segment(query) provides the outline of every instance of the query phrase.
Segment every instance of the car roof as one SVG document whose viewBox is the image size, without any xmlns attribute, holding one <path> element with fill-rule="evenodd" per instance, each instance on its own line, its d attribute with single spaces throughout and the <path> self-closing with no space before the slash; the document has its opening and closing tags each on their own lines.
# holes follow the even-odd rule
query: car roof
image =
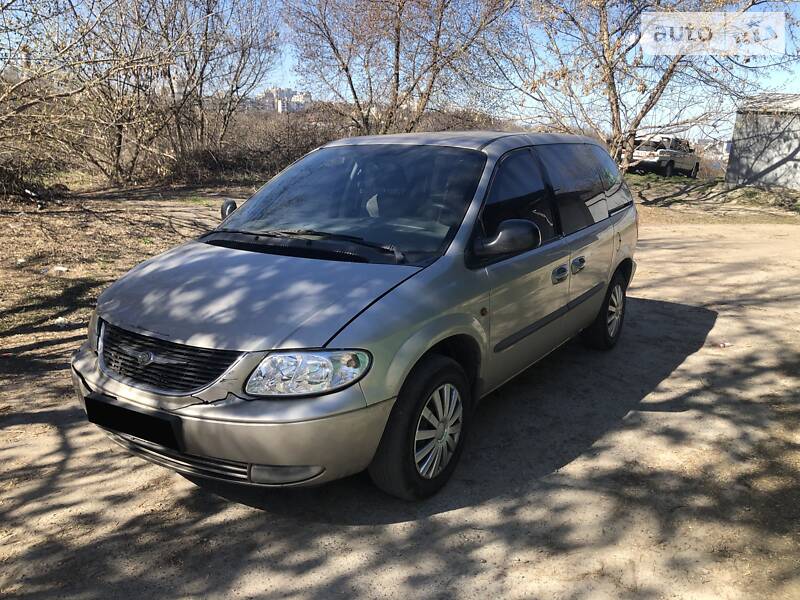
<svg viewBox="0 0 800 600">
<path fill-rule="evenodd" d="M 495 146 L 505 151 L 518 147 L 559 143 L 588 143 L 599 145 L 596 140 L 584 136 L 564 134 L 536 133 L 489 131 L 448 131 L 365 136 L 360 136 L 340 139 L 329 143 L 325 147 L 356 145 L 385 144 L 428 145 L 457 147 L 461 148 L 486 151 Z"/>
</svg>

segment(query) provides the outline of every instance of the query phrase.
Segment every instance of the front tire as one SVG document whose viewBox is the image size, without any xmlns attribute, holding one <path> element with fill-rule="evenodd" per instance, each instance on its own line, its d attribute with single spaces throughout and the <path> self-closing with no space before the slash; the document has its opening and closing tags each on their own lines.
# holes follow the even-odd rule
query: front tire
<svg viewBox="0 0 800 600">
<path fill-rule="evenodd" d="M 690 176 L 691 178 L 696 179 L 698 174 L 699 168 L 699 164 L 695 164 L 692 169 Z"/>
<path fill-rule="evenodd" d="M 622 274 L 616 273 L 612 279 L 601 307 L 595 320 L 582 334 L 584 341 L 592 348 L 604 350 L 609 350 L 615 346 L 621 334 L 624 322 L 626 303 L 626 294 L 627 282 Z"/>
<path fill-rule="evenodd" d="M 407 379 L 392 410 L 376 454 L 369 468 L 369 474 L 376 486 L 390 495 L 407 500 L 417 500 L 431 496 L 441 489 L 450 478 L 461 455 L 470 419 L 472 401 L 467 377 L 460 365 L 448 357 L 432 355 L 416 366 Z"/>
</svg>

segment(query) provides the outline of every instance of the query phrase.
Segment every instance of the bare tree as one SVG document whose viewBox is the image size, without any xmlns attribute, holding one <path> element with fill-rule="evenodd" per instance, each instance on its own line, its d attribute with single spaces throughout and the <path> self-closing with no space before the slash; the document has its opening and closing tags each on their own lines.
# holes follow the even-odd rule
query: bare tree
<svg viewBox="0 0 800 600">
<path fill-rule="evenodd" d="M 495 64 L 517 96 L 519 114 L 533 124 L 544 124 L 561 131 L 581 131 L 607 141 L 612 154 L 627 168 L 631 161 L 636 134 L 674 133 L 696 128 L 718 131 L 737 100 L 759 89 L 767 75 L 796 62 L 798 57 L 791 54 L 776 60 L 773 56 L 744 59 L 733 56 L 646 56 L 641 49 L 640 16 L 647 10 L 661 11 L 748 10 L 764 3 L 753 0 L 738 2 L 727 0 L 670 0 L 663 2 L 644 0 L 528 0 L 520 4 L 515 22 L 516 42 L 512 48 L 494 45 Z"/>
<path fill-rule="evenodd" d="M 89 164 L 113 182 L 130 182 L 138 173 L 182 169 L 203 152 L 216 156 L 227 142 L 227 133 L 243 101 L 263 82 L 276 51 L 277 25 L 274 4 L 261 0 L 41 0 L 32 3 L 17 0 L 0 0 L 0 79 L 0 165 L 20 164 L 21 155 L 31 158 L 19 167 L 31 173 L 33 162 L 52 158 L 55 165 L 67 157 L 74 163 Z"/>
<path fill-rule="evenodd" d="M 130 181 L 144 155 L 151 158 L 154 144 L 165 126 L 165 112 L 158 91 L 159 74 L 174 60 L 177 45 L 161 45 L 151 26 L 154 5 L 136 0 L 116 0 L 107 9 L 99 22 L 81 43 L 83 53 L 93 58 L 74 65 L 66 72 L 71 81 L 83 86 L 83 92 L 66 104 L 68 112 L 54 122 L 44 135 L 52 144 L 61 146 L 99 171 L 109 180 L 115 182 Z M 90 4 L 75 8 L 73 18 L 91 10 Z"/>
<path fill-rule="evenodd" d="M 172 156 L 186 156 L 199 148 L 214 150 L 222 145 L 235 113 L 242 103 L 264 80 L 271 67 L 276 50 L 277 26 L 274 4 L 261 0 L 240 0 L 233 2 L 222 0 L 156 0 L 154 21 L 165 46 L 176 42 L 175 60 L 164 70 L 164 91 L 169 100 L 169 109 L 172 116 L 169 128 L 169 137 Z"/>
<path fill-rule="evenodd" d="M 364 134 L 414 130 L 427 110 L 432 107 L 458 103 L 458 85 L 472 66 L 476 54 L 482 47 L 481 41 L 492 31 L 498 33 L 502 29 L 509 5 L 506 0 L 288 0 L 286 16 L 292 42 L 296 50 L 300 76 L 322 96 L 331 99 L 345 117 L 350 119 L 357 132 Z"/>
<path fill-rule="evenodd" d="M 88 10 L 80 10 L 71 1 L 41 0 L 35 3 L 24 0 L 0 0 L 0 176 L 0 183 L 4 188 L 21 186 L 25 175 L 29 175 L 52 168 L 59 160 L 56 150 L 42 141 L 54 121 L 59 121 L 69 112 L 66 106 L 70 101 L 85 92 L 95 81 L 77 80 L 71 76 L 74 68 L 94 58 L 85 52 L 86 42 L 114 4 L 115 0 L 99 0 L 92 2 Z"/>
</svg>

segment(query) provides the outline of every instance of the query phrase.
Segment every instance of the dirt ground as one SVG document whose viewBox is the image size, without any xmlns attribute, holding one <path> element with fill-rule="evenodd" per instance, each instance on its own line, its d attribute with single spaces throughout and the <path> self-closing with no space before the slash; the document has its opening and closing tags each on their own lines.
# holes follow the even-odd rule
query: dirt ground
<svg viewBox="0 0 800 600">
<path fill-rule="evenodd" d="M 193 481 L 128 455 L 85 420 L 73 397 L 68 372 L 68 355 L 80 343 L 94 298 L 104 286 L 136 263 L 215 223 L 220 190 L 140 190 L 123 194 L 95 194 L 33 212 L 0 205 L 0 595 L 25 598 L 196 597 L 328 598 L 335 597 L 583 598 L 800 599 L 800 216 L 771 203 L 729 202 L 673 186 L 666 190 L 644 179 L 635 185 L 642 218 L 638 273 L 630 290 L 625 334 L 614 352 L 598 353 L 571 342 L 491 396 L 478 409 L 474 431 L 455 477 L 438 496 L 417 505 L 382 496 L 363 475 L 310 490 L 266 491 Z"/>
</svg>

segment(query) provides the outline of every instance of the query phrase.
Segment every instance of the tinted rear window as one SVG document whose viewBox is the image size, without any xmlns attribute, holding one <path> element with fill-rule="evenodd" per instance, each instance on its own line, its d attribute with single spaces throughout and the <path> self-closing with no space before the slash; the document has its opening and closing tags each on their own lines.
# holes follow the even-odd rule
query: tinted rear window
<svg viewBox="0 0 800 600">
<path fill-rule="evenodd" d="M 536 147 L 536 151 L 545 167 L 552 185 L 561 220 L 563 233 L 567 235 L 592 225 L 608 217 L 603 183 L 600 178 L 598 164 L 589 144 L 553 144 Z"/>
</svg>

